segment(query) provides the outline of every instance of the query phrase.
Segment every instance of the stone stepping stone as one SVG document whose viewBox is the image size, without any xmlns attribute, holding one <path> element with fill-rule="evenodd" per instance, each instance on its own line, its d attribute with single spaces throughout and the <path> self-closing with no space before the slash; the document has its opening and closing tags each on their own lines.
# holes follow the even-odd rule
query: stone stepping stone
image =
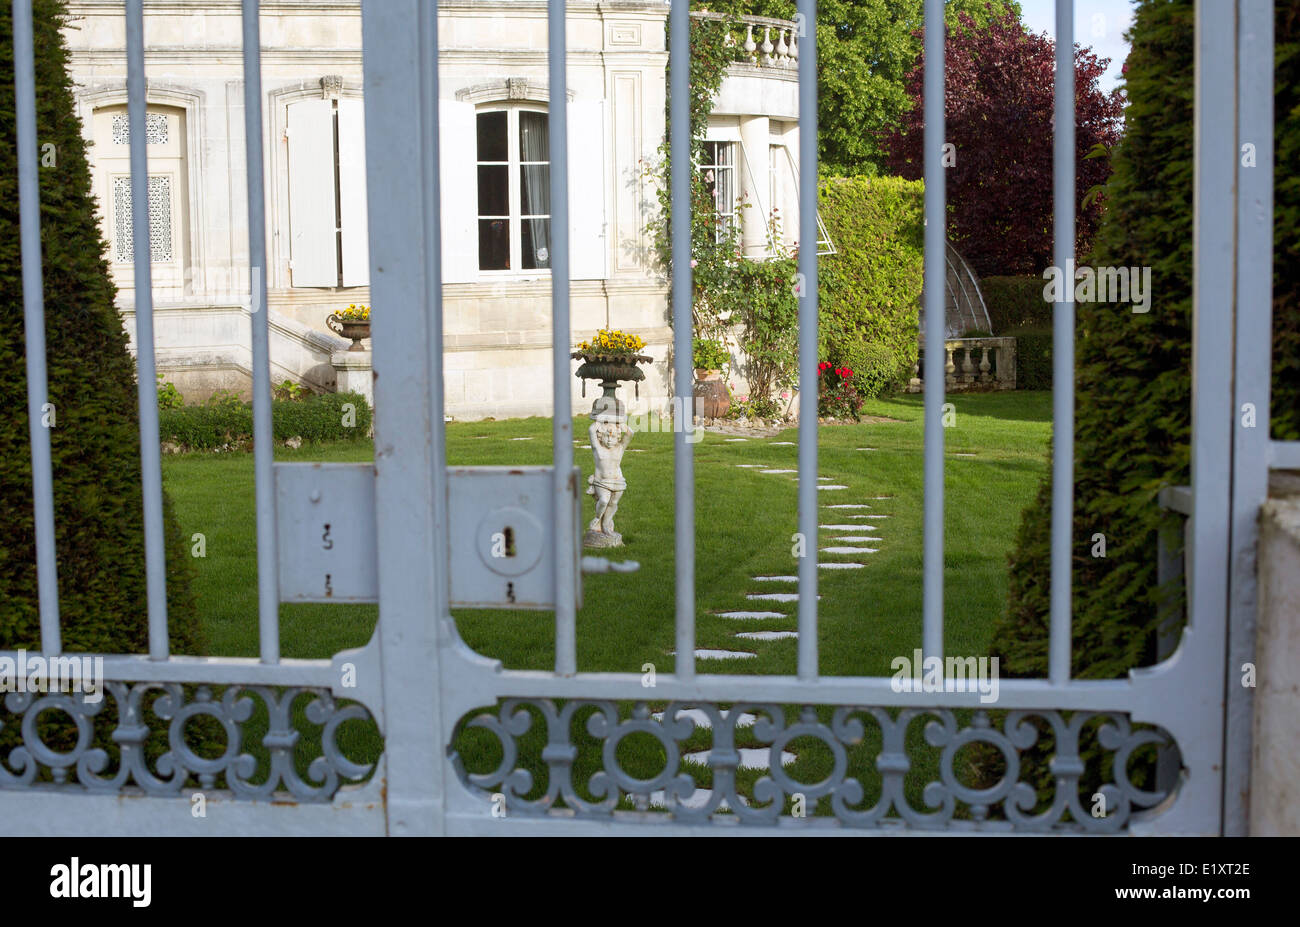
<svg viewBox="0 0 1300 927">
<path fill-rule="evenodd" d="M 769 611 L 730 611 L 716 614 L 719 617 L 736 620 L 754 620 L 776 618 L 790 618 L 786 613 Z"/>
<path fill-rule="evenodd" d="M 730 443 L 739 442 L 745 442 L 750 440 L 746 438 L 736 437 L 724 439 L 725 441 Z"/>
<path fill-rule="evenodd" d="M 635 448 L 631 448 L 630 451 L 637 453 L 645 453 L 648 451 L 644 449 Z"/>
<path fill-rule="evenodd" d="M 852 519 L 869 519 L 874 517 L 870 515 L 854 514 L 849 514 L 841 516 L 842 517 Z"/>
<path fill-rule="evenodd" d="M 823 530 L 852 531 L 858 531 L 858 532 L 875 530 L 876 526 L 865 524 L 820 524 L 818 527 Z"/>
<path fill-rule="evenodd" d="M 713 794 L 712 789 L 695 789 L 690 796 L 679 800 L 678 807 L 696 809 L 706 807 Z M 649 805 L 666 809 L 668 805 L 665 789 L 653 790 L 649 795 Z M 724 799 L 718 804 L 718 809 L 729 809 L 728 800 Z M 748 801 L 742 796 L 738 796 L 740 803 L 748 807 Z"/>
<path fill-rule="evenodd" d="M 756 469 L 761 469 L 766 465 L 756 464 L 735 464 L 735 466 L 739 468 Z"/>
<path fill-rule="evenodd" d="M 676 715 L 677 719 L 690 719 L 697 729 L 712 729 L 712 718 L 706 711 L 696 708 L 679 709 Z M 757 716 L 751 713 L 746 712 L 737 715 L 734 727 L 746 727 L 751 726 L 757 721 Z M 665 711 L 659 711 L 650 715 L 654 720 L 663 723 L 665 716 Z"/>
<path fill-rule="evenodd" d="M 757 631 L 753 632 L 739 632 L 734 635 L 739 638 L 768 641 L 769 640 L 774 640 L 798 638 L 799 635 L 797 631 Z"/>
<path fill-rule="evenodd" d="M 792 469 L 764 469 L 759 471 L 764 474 L 783 474 L 796 473 L 799 471 Z"/>
<path fill-rule="evenodd" d="M 818 564 L 819 569 L 859 569 L 864 568 L 864 564 L 853 562 L 827 562 Z"/>
<path fill-rule="evenodd" d="M 696 649 L 694 652 L 696 659 L 725 660 L 730 660 L 756 658 L 757 654 L 753 652 L 741 651 L 733 651 L 718 649 L 705 649 Z M 669 654 L 676 655 L 675 651 Z"/>
<path fill-rule="evenodd" d="M 834 536 L 825 540 L 838 541 L 863 542 L 882 542 L 884 538 L 862 535 L 849 535 L 845 536 Z"/>
<path fill-rule="evenodd" d="M 871 447 L 859 447 L 855 450 L 862 451 L 877 451 L 879 448 Z"/>
<path fill-rule="evenodd" d="M 832 509 L 864 509 L 871 508 L 871 506 L 864 504 L 823 504 L 824 507 Z M 848 516 L 851 517 L 862 517 L 860 516 Z"/>
<path fill-rule="evenodd" d="M 797 446 L 796 442 L 781 441 L 779 442 L 771 442 L 771 446 Z"/>
<path fill-rule="evenodd" d="M 579 449 L 591 449 L 591 445 L 587 445 L 583 444 L 585 445 L 579 445 Z"/>
<path fill-rule="evenodd" d="M 972 458 L 978 456 L 973 453 L 966 453 L 952 452 L 951 456 L 960 457 Z"/>
<path fill-rule="evenodd" d="M 750 769 L 770 769 L 770 763 L 771 748 L 740 748 L 736 751 L 739 755 L 739 768 Z M 684 754 L 682 758 L 686 762 L 707 767 L 712 750 L 707 750 Z M 780 760 L 783 766 L 793 763 L 797 758 L 794 753 L 782 750 Z"/>
<path fill-rule="evenodd" d="M 765 575 L 752 577 L 753 581 L 768 582 L 797 582 L 799 577 L 792 575 Z"/>
<path fill-rule="evenodd" d="M 815 488 L 820 491 L 825 490 L 842 490 L 850 488 L 845 485 L 835 484 L 821 484 Z"/>
<path fill-rule="evenodd" d="M 800 597 L 798 593 L 749 593 L 745 597 L 750 600 L 761 600 L 781 602 L 796 602 Z M 818 599 L 822 598 L 819 594 Z"/>
<path fill-rule="evenodd" d="M 831 546 L 833 547 L 820 548 L 818 552 L 834 554 L 847 554 L 870 553 L 878 552 L 878 549 L 858 546 Z"/>
<path fill-rule="evenodd" d="M 531 436 L 527 436 L 523 437 L 515 437 L 508 440 L 515 441 L 526 441 L 535 439 Z"/>
</svg>

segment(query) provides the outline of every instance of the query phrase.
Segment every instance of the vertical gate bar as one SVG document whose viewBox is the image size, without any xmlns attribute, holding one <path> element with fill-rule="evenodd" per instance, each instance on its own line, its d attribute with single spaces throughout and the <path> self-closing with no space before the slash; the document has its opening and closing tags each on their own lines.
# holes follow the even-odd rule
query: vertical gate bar
<svg viewBox="0 0 1300 927">
<path fill-rule="evenodd" d="M 816 0 L 800 0 L 797 7 L 807 34 L 801 37 L 798 62 L 799 102 L 798 111 L 800 162 L 799 180 L 800 196 L 798 271 L 802 291 L 799 295 L 799 349 L 800 423 L 798 438 L 798 529 L 803 538 L 803 555 L 798 564 L 799 589 L 797 674 L 801 680 L 814 681 L 819 673 L 818 634 L 818 401 L 819 395 L 818 370 L 818 147 Z"/>
<path fill-rule="evenodd" d="M 1235 394 L 1232 415 L 1243 415 L 1245 403 L 1254 404 L 1255 427 L 1233 426 L 1231 565 L 1226 683 L 1223 832 L 1227 836 L 1245 836 L 1248 830 L 1254 688 L 1241 685 L 1242 665 L 1255 661 L 1256 577 L 1259 508 L 1267 500 L 1269 472 L 1273 247 L 1274 15 L 1271 0 L 1240 0 L 1238 26 L 1237 155 L 1245 143 L 1254 145 L 1255 166 L 1235 165 L 1238 186 L 1237 215 Z"/>
<path fill-rule="evenodd" d="M 695 678 L 695 538 L 693 434 L 694 430 L 692 313 L 693 283 L 690 228 L 691 136 L 689 121 L 689 0 L 672 0 L 670 11 L 670 189 L 672 256 L 672 305 L 674 340 L 674 390 L 678 412 L 674 430 L 674 500 L 676 605 L 675 612 L 675 674 L 686 681 Z"/>
<path fill-rule="evenodd" d="M 161 463 L 153 317 L 151 265 L 151 227 L 149 211 L 146 121 L 147 106 L 144 55 L 143 0 L 126 0 L 126 20 L 128 115 L 130 168 L 132 196 L 132 228 L 136 322 L 137 369 L 145 544 L 149 655 L 154 660 L 165 660 L 169 654 Z"/>
<path fill-rule="evenodd" d="M 1223 664 L 1227 635 L 1229 553 L 1231 468 L 1233 408 L 1233 370 L 1222 354 L 1233 338 L 1235 181 L 1236 177 L 1235 4 L 1217 0 L 1196 0 L 1194 139 L 1194 233 L 1191 472 L 1192 511 L 1188 541 L 1190 564 L 1188 626 L 1185 634 L 1218 658 L 1216 672 Z M 1221 761 L 1223 718 L 1207 719 L 1207 730 L 1215 734 L 1216 752 Z M 1221 798 L 1222 774 L 1217 766 L 1192 773 L 1203 773 Z M 1206 681 L 1220 696 L 1214 701 L 1222 707 L 1222 683 Z"/>
<path fill-rule="evenodd" d="M 41 643 L 42 653 L 51 656 L 61 654 L 50 429 L 44 424 L 48 400 L 48 386 L 44 312 L 40 208 L 32 0 L 12 0 L 15 85 L 15 109 L 18 151 L 21 253 L 29 430 L 32 459 L 32 481 Z"/>
<path fill-rule="evenodd" d="M 924 39 L 924 176 L 925 192 L 924 275 L 924 305 L 926 324 L 924 391 L 924 460 L 923 657 L 943 658 L 944 536 L 944 455 L 943 408 L 945 396 L 945 350 L 946 318 L 944 296 L 946 281 L 946 193 L 942 153 L 945 133 L 944 0 L 926 0 Z"/>
<path fill-rule="evenodd" d="M 555 672 L 562 675 L 576 674 L 576 566 L 574 562 L 574 525 L 573 500 L 577 491 L 573 474 L 572 367 L 571 363 L 569 201 L 567 133 L 567 97 L 566 0 L 548 0 L 548 50 L 551 231 L 551 265 L 553 328 L 553 467 L 556 641 Z"/>
<path fill-rule="evenodd" d="M 251 338 L 257 558 L 260 652 L 262 663 L 278 663 L 280 658 L 278 569 L 275 530 L 275 512 L 269 355 L 269 324 L 267 303 L 265 209 L 263 164 L 259 0 L 242 0 L 244 92 L 249 237 Z"/>
<path fill-rule="evenodd" d="M 362 0 L 367 196 L 371 299 L 378 312 L 372 331 L 375 378 L 376 529 L 380 594 L 378 627 L 385 726 L 386 816 L 390 836 L 442 832 L 447 764 L 441 710 L 443 694 L 460 680 L 444 678 L 438 643 L 446 635 L 454 637 L 453 622 L 447 610 L 447 525 L 436 520 L 447 485 L 445 470 L 437 471 L 438 411 L 432 404 L 442 372 L 440 356 L 433 353 L 434 331 L 442 326 L 441 293 L 431 275 L 442 257 L 425 238 L 441 216 L 428 214 L 437 202 L 426 185 L 438 179 L 433 161 L 441 127 L 434 121 L 438 108 L 436 6 L 425 0 Z"/>
<path fill-rule="evenodd" d="M 1071 675 L 1071 541 L 1073 532 L 1074 394 L 1074 339 L 1075 317 L 1073 301 L 1075 234 L 1075 116 L 1073 0 L 1056 0 L 1056 63 L 1054 97 L 1053 173 L 1054 263 L 1064 277 L 1063 296 L 1054 306 L 1053 354 L 1053 466 L 1051 516 L 1050 581 L 1049 678 L 1054 684 L 1065 684 Z"/>
</svg>

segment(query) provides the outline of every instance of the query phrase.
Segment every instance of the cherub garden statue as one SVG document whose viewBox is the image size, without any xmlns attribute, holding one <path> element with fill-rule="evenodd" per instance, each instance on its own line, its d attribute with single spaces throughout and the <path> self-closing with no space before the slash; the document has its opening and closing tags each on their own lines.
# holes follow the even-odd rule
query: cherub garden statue
<svg viewBox="0 0 1300 927">
<path fill-rule="evenodd" d="M 626 423 L 625 417 L 601 412 L 596 415 L 588 433 L 594 459 L 594 474 L 588 478 L 587 494 L 595 496 L 595 516 L 589 524 L 584 537 L 584 547 L 622 547 L 622 536 L 615 529 L 613 520 L 620 500 L 627 485 L 621 470 L 621 459 L 632 438 L 632 432 Z"/>
</svg>

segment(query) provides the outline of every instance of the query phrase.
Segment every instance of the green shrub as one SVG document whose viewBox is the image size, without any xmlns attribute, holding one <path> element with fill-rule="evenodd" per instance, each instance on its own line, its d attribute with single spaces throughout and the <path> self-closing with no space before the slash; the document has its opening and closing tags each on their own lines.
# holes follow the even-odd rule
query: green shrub
<svg viewBox="0 0 1300 927">
<path fill-rule="evenodd" d="M 1173 605 L 1181 603 L 1182 586 L 1163 590 L 1157 585 L 1157 541 L 1161 531 L 1176 531 L 1182 519 L 1161 510 L 1155 497 L 1161 485 L 1190 482 L 1193 132 L 1194 9 L 1191 0 L 1144 0 L 1136 6 L 1127 72 L 1126 136 L 1114 152 L 1107 213 L 1089 262 L 1095 266 L 1151 266 L 1154 285 L 1150 312 L 1138 315 L 1109 303 L 1078 303 L 1076 454 L 1073 539 L 1073 674 L 1079 678 L 1117 678 L 1155 659 L 1157 610 L 1168 595 Z M 1273 434 L 1300 435 L 1300 184 L 1294 183 L 1294 155 L 1300 151 L 1300 15 L 1293 5 L 1279 4 L 1276 24 L 1274 350 L 1285 358 L 1273 367 Z M 1034 504 L 1026 508 L 1010 563 L 1008 606 L 994 630 L 993 652 L 1001 657 L 1003 671 L 1013 676 L 1046 676 L 1049 601 L 1050 471 Z M 1089 556 L 1094 531 L 1106 534 L 1106 558 Z"/>
<path fill-rule="evenodd" d="M 795 262 L 791 257 L 764 261 L 741 259 L 732 266 L 728 280 L 731 323 L 740 325 L 740 344 L 746 356 L 745 375 L 750 387 L 750 395 L 756 399 L 770 398 L 775 391 L 795 386 L 798 376 L 798 299 L 794 292 Z"/>
<path fill-rule="evenodd" d="M 1019 334 L 1012 330 L 1025 326 L 1050 328 L 1053 321 L 1053 304 L 1045 301 L 1043 295 L 1046 282 L 1043 278 L 1031 276 L 991 276 L 979 280 L 979 286 L 988 312 L 993 333 L 1000 336 Z"/>
<path fill-rule="evenodd" d="M 714 370 L 723 370 L 730 360 L 729 352 L 721 341 L 696 337 L 693 341 L 693 364 L 695 369 Z"/>
<path fill-rule="evenodd" d="M 157 390 L 159 410 L 180 408 L 184 403 L 182 395 L 173 383 L 164 379 L 164 375 L 160 373 L 157 376 L 158 385 Z"/>
<path fill-rule="evenodd" d="M 278 442 L 297 436 L 308 442 L 318 442 L 364 438 L 368 433 L 373 415 L 364 397 L 354 393 L 316 395 L 306 400 L 273 400 L 272 405 L 273 438 Z M 209 450 L 220 448 L 245 449 L 251 445 L 253 432 L 253 415 L 251 405 L 228 393 L 218 393 L 206 403 L 162 412 L 160 419 L 161 438 L 188 450 Z"/>
<path fill-rule="evenodd" d="M 894 177 L 831 178 L 821 184 L 819 208 L 837 253 L 820 259 L 820 354 L 835 367 L 853 368 L 859 391 L 867 398 L 906 382 L 912 374 L 918 351 L 918 312 L 923 274 L 922 214 L 923 210 L 923 184 Z"/>
<path fill-rule="evenodd" d="M 57 153 L 57 167 L 40 168 L 41 231 L 48 371 L 48 398 L 55 416 L 50 429 L 60 621 L 65 652 L 140 653 L 148 649 L 139 423 L 135 368 L 115 300 L 91 186 L 91 177 L 67 68 L 68 52 L 60 32 L 64 7 L 54 0 L 34 0 L 37 135 Z M 40 639 L 35 556 L 32 474 L 26 401 L 25 334 L 20 324 L 0 340 L 0 396 L 5 396 L 7 413 L 0 422 L 0 610 L 0 648 L 37 648 Z M 17 154 L 11 5 L 0 6 L 0 303 L 12 312 L 22 305 Z M 201 641 L 190 583 L 193 569 L 189 550 L 164 494 L 164 524 L 170 645 L 176 653 L 200 653 Z M 14 730 L 9 726 L 0 741 L 7 743 Z"/>
<path fill-rule="evenodd" d="M 1028 390 L 1051 390 L 1053 381 L 1053 362 L 1052 357 L 1053 333 L 1051 328 L 1033 328 L 1027 327 L 1013 331 L 1016 342 L 1016 388 Z"/>
</svg>

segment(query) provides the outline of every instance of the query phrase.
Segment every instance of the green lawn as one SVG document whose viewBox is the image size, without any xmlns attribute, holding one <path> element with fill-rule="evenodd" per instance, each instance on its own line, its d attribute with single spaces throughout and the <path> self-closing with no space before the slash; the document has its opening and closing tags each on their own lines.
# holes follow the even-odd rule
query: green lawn
<svg viewBox="0 0 1300 927">
<path fill-rule="evenodd" d="M 867 504 L 871 509 L 819 510 L 821 524 L 874 521 L 877 553 L 854 556 L 820 555 L 822 560 L 858 560 L 865 569 L 819 571 L 821 672 L 828 675 L 889 674 L 892 657 L 910 654 L 921 642 L 923 436 L 921 396 L 903 396 L 870 402 L 864 412 L 896 422 L 821 428 L 819 474 L 848 489 L 818 493 L 824 504 Z M 796 528 L 796 474 L 764 474 L 738 463 L 794 470 L 798 448 L 774 443 L 797 440 L 796 428 L 774 437 L 737 442 L 709 433 L 695 446 L 697 635 L 699 647 L 755 652 L 755 659 L 699 662 L 701 672 L 792 674 L 796 668 L 796 642 L 740 640 L 735 631 L 795 629 L 794 605 L 747 601 L 745 593 L 790 591 L 784 584 L 753 582 L 754 575 L 796 573 L 791 536 Z M 955 394 L 956 424 L 946 430 L 946 653 L 953 655 L 984 655 L 1006 593 L 1006 561 L 1022 509 L 1032 500 L 1045 467 L 1050 425 L 1050 393 Z M 639 561 L 639 573 L 587 576 L 577 626 L 579 670 L 641 672 L 645 662 L 671 673 L 674 631 L 672 435 L 640 432 L 623 460 L 628 484 L 616 520 L 627 546 L 608 555 Z M 164 478 L 185 534 L 204 533 L 208 556 L 196 561 L 200 609 L 210 654 L 248 656 L 257 655 L 253 462 L 250 454 L 173 456 L 164 461 Z M 466 611 L 455 614 L 459 628 L 469 645 L 515 669 L 552 668 L 554 625 L 550 612 Z M 546 418 L 447 425 L 449 465 L 550 463 L 550 423 Z M 320 658 L 367 642 L 377 617 L 374 605 L 282 605 L 282 652 L 285 657 Z M 276 450 L 280 460 L 362 461 L 372 459 L 371 445 L 361 442 Z M 466 762 L 475 772 L 488 770 L 501 754 L 484 732 L 472 731 L 462 739 Z M 628 739 L 620 753 L 630 771 L 651 775 L 660 747 Z M 809 782 L 830 762 L 824 747 L 810 746 L 790 771 Z M 719 618 L 717 612 L 743 609 L 782 612 L 788 617 L 748 621 Z M 367 754 L 377 751 L 377 741 L 355 737 L 343 742 Z M 591 472 L 590 451 L 576 450 L 584 476 Z M 707 746 L 707 732 L 697 731 L 689 743 Z M 576 420 L 575 431 L 585 444 L 585 419 Z M 889 516 L 871 520 L 840 517 L 861 514 Z M 584 497 L 584 519 L 591 518 L 591 497 Z M 822 531 L 821 547 L 840 532 Z M 693 767 L 701 784 L 709 772 Z"/>
</svg>

